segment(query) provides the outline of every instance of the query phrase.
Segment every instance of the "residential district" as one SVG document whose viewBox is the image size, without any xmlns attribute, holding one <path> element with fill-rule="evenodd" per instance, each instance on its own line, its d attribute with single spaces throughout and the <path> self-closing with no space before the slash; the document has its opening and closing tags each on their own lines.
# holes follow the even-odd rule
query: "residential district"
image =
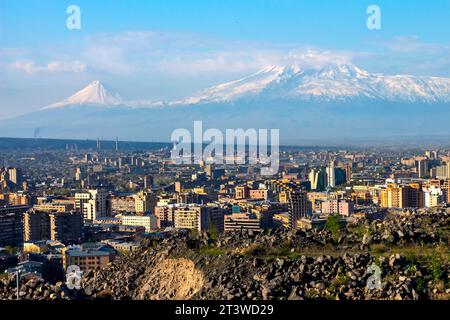
<svg viewBox="0 0 450 320">
<path fill-rule="evenodd" d="M 0 153 L 0 274 L 0 287 L 0 298 L 34 298 L 22 284 L 31 281 L 58 286 L 59 290 L 42 289 L 41 298 L 55 299 L 63 297 L 67 268 L 77 265 L 85 276 L 96 274 L 97 281 L 121 259 L 135 255 L 156 241 L 158 247 L 169 249 L 188 244 L 191 238 L 209 244 L 202 252 L 210 257 L 241 249 L 243 241 L 247 249 L 258 247 L 258 241 L 268 247 L 266 236 L 271 234 L 272 242 L 300 239 L 298 258 L 311 265 L 317 262 L 309 261 L 308 245 L 315 236 L 318 240 L 314 243 L 333 241 L 338 257 L 352 252 L 352 246 L 338 246 L 343 240 L 333 237 L 341 229 L 360 231 L 359 227 L 383 223 L 427 215 L 441 217 L 441 224 L 435 235 L 424 226 L 423 234 L 415 239 L 415 232 L 402 229 L 383 236 L 383 240 L 395 244 L 414 243 L 423 250 L 444 245 L 444 259 L 439 260 L 441 273 L 434 276 L 437 283 L 425 297 L 448 296 L 447 278 L 448 260 L 448 218 L 450 199 L 450 149 L 388 148 L 331 149 L 319 148 L 281 148 L 279 173 L 272 176 L 260 176 L 260 165 L 217 165 L 201 162 L 191 165 L 175 165 L 171 159 L 169 147 L 145 151 L 122 151 L 117 147 L 103 151 L 99 141 L 96 148 L 82 150 L 69 146 L 64 150 L 20 150 Z M 276 290 L 287 290 L 285 297 L 307 297 L 313 290 L 332 292 L 330 288 L 316 288 L 320 280 L 309 281 L 304 289 L 262 289 L 256 294 L 230 290 L 225 288 L 220 293 L 200 295 L 201 288 L 190 288 L 190 294 L 165 296 L 157 293 L 147 293 L 127 298 L 190 298 L 197 294 L 196 298 L 274 298 Z M 411 289 L 393 292 L 393 298 L 419 298 L 428 285 Z M 402 252 L 388 252 L 389 265 L 403 259 Z M 332 265 L 336 255 L 332 250 L 322 255 L 321 265 L 327 258 Z M 368 235 L 376 242 L 376 228 L 364 236 L 363 246 L 369 244 Z M 350 296 L 338 290 L 331 297 L 359 297 L 354 291 Z M 284 255 L 295 259 L 296 247 L 292 246 Z M 283 266 L 282 254 L 275 253 L 277 267 Z M 261 264 L 257 259 L 252 262 L 255 269 Z M 339 226 L 337 231 L 333 229 L 333 222 Z M 333 281 L 340 278 L 337 270 Z M 397 271 L 397 276 L 402 277 L 402 271 Z M 244 240 L 237 240 L 240 234 Z"/>
</svg>

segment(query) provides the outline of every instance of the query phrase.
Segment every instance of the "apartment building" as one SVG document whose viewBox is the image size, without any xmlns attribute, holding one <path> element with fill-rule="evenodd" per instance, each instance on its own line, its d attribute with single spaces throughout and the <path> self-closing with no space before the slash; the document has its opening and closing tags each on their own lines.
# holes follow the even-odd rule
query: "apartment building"
<svg viewBox="0 0 450 320">
<path fill-rule="evenodd" d="M 23 214 L 31 207 L 27 206 L 7 206 L 5 207 L 0 207 L 0 246 L 15 246 L 21 244 L 23 241 Z"/>
<path fill-rule="evenodd" d="M 155 207 L 155 215 L 157 219 L 158 228 L 163 228 L 173 226 L 174 217 L 174 213 L 173 206 L 169 205 L 163 205 Z"/>
<path fill-rule="evenodd" d="M 296 191 L 288 192 L 288 206 L 289 224 L 289 228 L 293 229 L 297 229 L 297 220 L 304 217 L 309 216 L 311 212 L 310 212 L 308 204 L 307 195 L 306 191 L 300 190 Z"/>
<path fill-rule="evenodd" d="M 24 215 L 24 241 L 31 241 L 48 240 L 74 243 L 78 243 L 83 237 L 83 218 L 81 213 L 76 211 L 68 212 L 52 212 L 38 211 L 35 209 L 30 209 Z"/>
<path fill-rule="evenodd" d="M 153 230 L 158 229 L 158 219 L 156 215 L 152 214 L 147 214 L 149 215 L 121 215 L 120 218 L 122 222 L 122 225 L 131 226 L 139 226 L 144 227 L 146 232 L 150 232 Z"/>
<path fill-rule="evenodd" d="M 127 213 L 135 212 L 135 199 L 134 195 L 115 195 L 117 196 L 112 196 L 111 201 L 111 203 L 112 211 L 117 212 L 129 212 Z"/>
<path fill-rule="evenodd" d="M 141 191 L 134 196 L 135 200 L 135 212 L 139 214 L 141 214 L 149 212 L 153 213 L 157 203 L 157 197 L 155 193 L 145 191 Z"/>
<path fill-rule="evenodd" d="M 353 212 L 353 203 L 344 200 L 340 200 L 334 199 L 336 200 L 331 200 L 323 202 L 322 201 L 321 208 L 321 212 L 325 214 L 337 214 L 345 216 L 350 216 Z"/>
<path fill-rule="evenodd" d="M 97 270 L 101 269 L 105 267 L 114 260 L 116 255 L 114 250 L 104 246 L 98 245 L 90 245 L 85 244 L 85 245 L 66 248 L 63 252 L 63 267 L 66 271 L 68 267 L 72 265 L 78 265 L 83 272 L 91 270 Z"/>
<path fill-rule="evenodd" d="M 224 216 L 224 232 L 238 231 L 247 230 L 258 231 L 262 230 L 260 220 L 256 214 L 250 213 L 232 213 L 232 214 Z"/>
<path fill-rule="evenodd" d="M 185 229 L 194 229 L 200 231 L 208 230 L 210 227 L 214 226 L 219 232 L 223 232 L 223 216 L 228 211 L 224 208 L 214 205 L 184 204 L 173 204 L 169 205 L 156 207 L 155 212 L 158 219 L 158 226 L 163 227 L 172 226 L 176 228 Z"/>
<path fill-rule="evenodd" d="M 417 183 L 413 183 L 405 186 L 400 186 L 396 184 L 389 183 L 385 189 L 381 190 L 380 195 L 381 200 L 380 205 L 384 208 L 421 208 L 425 206 L 424 199 L 424 193 L 421 184 Z"/>
<path fill-rule="evenodd" d="M 85 192 L 77 193 L 75 195 L 75 209 L 83 213 L 84 221 L 92 221 L 100 217 L 105 217 L 111 215 L 111 195 L 107 191 L 98 189 L 92 189 Z"/>
</svg>

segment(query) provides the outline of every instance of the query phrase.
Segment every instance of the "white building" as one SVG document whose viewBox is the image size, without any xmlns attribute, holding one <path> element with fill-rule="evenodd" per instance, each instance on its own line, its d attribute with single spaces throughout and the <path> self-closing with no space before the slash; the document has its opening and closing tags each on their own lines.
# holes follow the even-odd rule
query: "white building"
<svg viewBox="0 0 450 320">
<path fill-rule="evenodd" d="M 425 197 L 425 207 L 434 207 L 438 205 L 442 202 L 442 199 L 443 193 L 440 187 L 433 185 L 428 188 L 423 189 Z"/>
<path fill-rule="evenodd" d="M 335 169 L 335 165 L 334 161 L 330 161 L 329 165 L 326 169 L 327 179 L 327 186 L 333 188 L 336 186 Z"/>
<path fill-rule="evenodd" d="M 123 215 L 119 217 L 122 221 L 122 225 L 133 226 L 138 226 L 145 227 L 145 232 L 150 232 L 158 228 L 158 221 L 157 217 L 153 214 L 149 215 Z"/>
<path fill-rule="evenodd" d="M 84 220 L 92 221 L 98 219 L 96 218 L 111 216 L 111 196 L 107 191 L 98 189 L 92 189 L 85 192 L 77 193 L 75 195 L 75 209 L 83 212 Z"/>
</svg>

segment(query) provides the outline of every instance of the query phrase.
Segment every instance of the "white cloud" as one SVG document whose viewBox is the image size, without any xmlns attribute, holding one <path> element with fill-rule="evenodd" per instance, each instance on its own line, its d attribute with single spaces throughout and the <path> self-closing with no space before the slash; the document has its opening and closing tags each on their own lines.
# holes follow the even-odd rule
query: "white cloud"
<svg viewBox="0 0 450 320">
<path fill-rule="evenodd" d="M 13 70 L 17 70 L 31 75 L 45 73 L 61 73 L 65 72 L 76 73 L 80 73 L 86 71 L 86 64 L 82 63 L 78 61 L 67 62 L 61 61 L 52 61 L 45 64 L 37 64 L 36 62 L 29 60 L 18 60 L 9 64 L 9 68 Z"/>
<path fill-rule="evenodd" d="M 86 36 L 74 48 L 72 44 L 58 46 L 33 52 L 15 59 L 10 65 L 11 69 L 29 74 L 65 72 L 80 72 L 95 73 L 96 75 L 157 77 L 159 76 L 181 78 L 200 77 L 204 76 L 210 78 L 217 76 L 232 78 L 256 71 L 269 65 L 277 65 L 296 64 L 302 67 L 315 67 L 319 68 L 325 64 L 340 62 L 349 63 L 355 57 L 362 56 L 365 52 L 339 51 L 328 51 L 298 43 L 274 43 L 259 41 L 241 41 L 217 38 L 191 33 L 159 31 L 126 31 L 117 33 L 97 33 Z M 41 65 L 33 61 L 47 61 L 53 62 Z M 75 61 L 69 63 L 61 61 Z"/>
<path fill-rule="evenodd" d="M 251 72 L 269 65 L 294 63 L 310 67 L 315 66 L 319 67 L 323 64 L 342 61 L 349 62 L 352 57 L 362 53 L 352 52 L 341 52 L 323 51 L 300 44 L 275 44 L 266 42 L 250 41 L 237 41 L 212 38 L 189 33 L 142 31 L 130 31 L 118 33 L 98 33 L 85 38 L 83 47 L 80 52 L 80 57 L 88 64 L 90 69 L 117 75 L 127 75 L 137 73 L 153 75 L 157 73 L 172 75 L 200 76 L 206 73 L 236 74 L 246 72 Z"/>
</svg>

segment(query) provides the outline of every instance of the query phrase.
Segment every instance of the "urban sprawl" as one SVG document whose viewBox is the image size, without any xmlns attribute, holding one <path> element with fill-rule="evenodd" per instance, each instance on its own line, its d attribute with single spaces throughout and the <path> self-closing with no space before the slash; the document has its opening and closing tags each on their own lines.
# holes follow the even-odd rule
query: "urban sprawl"
<svg viewBox="0 0 450 320">
<path fill-rule="evenodd" d="M 281 148 L 279 173 L 272 176 L 260 175 L 260 164 L 238 165 L 218 165 L 203 163 L 188 165 L 177 165 L 171 160 L 169 147 L 147 151 L 121 151 L 118 145 L 112 150 L 102 150 L 99 142 L 96 149 L 80 150 L 71 147 L 60 151 L 28 150 L 1 152 L 0 159 L 0 275 L 13 289 L 8 297 L 15 298 L 15 277 L 28 281 L 41 281 L 61 286 L 66 280 L 66 271 L 69 266 L 77 265 L 84 274 L 99 272 L 125 256 L 131 255 L 152 242 L 173 237 L 189 235 L 195 239 L 207 238 L 208 252 L 219 255 L 237 249 L 229 246 L 223 249 L 225 243 L 232 244 L 237 234 L 274 234 L 274 239 L 286 240 L 284 234 L 291 234 L 328 232 L 337 247 L 341 240 L 333 236 L 339 230 L 363 230 L 364 246 L 369 243 L 368 237 L 371 233 L 358 228 L 384 222 L 388 219 L 405 219 L 412 216 L 448 214 L 450 201 L 450 149 L 388 148 L 329 149 L 323 148 Z M 395 244 L 413 236 L 399 229 L 395 234 L 388 234 L 382 239 Z M 304 296 L 318 285 L 316 279 L 312 285 L 309 280 L 304 290 L 296 291 L 296 296 Z M 61 290 L 41 294 L 46 298 L 61 298 Z M 261 289 L 262 298 L 274 298 L 275 293 L 268 293 Z M 258 246 L 258 238 L 253 237 L 246 247 Z M 411 290 L 406 293 L 394 293 L 395 297 L 408 295 L 416 299 Z M 292 247 L 285 255 L 294 258 L 296 248 Z M 238 289 L 236 295 L 209 296 L 225 298 L 240 297 Z M 422 246 L 428 245 L 418 238 L 410 241 Z M 241 293 L 248 298 L 261 298 L 260 296 Z M 448 294 L 446 287 L 434 291 Z M 420 288 L 414 287 L 413 291 L 418 297 Z M 23 298 L 28 293 L 22 291 L 18 295 Z M 402 258 L 393 253 L 394 261 Z M 226 239 L 218 246 L 217 239 Z M 333 259 L 329 252 L 325 259 Z M 336 291 L 332 295 L 346 294 Z M 445 240 L 445 232 L 439 236 Z M 256 269 L 260 262 L 254 262 Z M 288 289 L 287 296 L 293 296 Z"/>
</svg>

